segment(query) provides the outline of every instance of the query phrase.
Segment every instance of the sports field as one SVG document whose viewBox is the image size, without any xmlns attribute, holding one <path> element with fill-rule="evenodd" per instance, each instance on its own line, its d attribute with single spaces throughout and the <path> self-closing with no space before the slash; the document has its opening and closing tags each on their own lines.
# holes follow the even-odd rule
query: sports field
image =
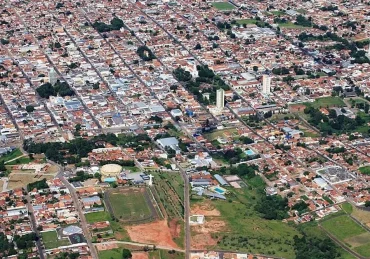
<svg viewBox="0 0 370 259">
<path fill-rule="evenodd" d="M 214 2 L 213 4 L 212 2 L 213 7 L 217 8 L 216 9 L 224 11 L 225 10 L 231 10 L 236 9 L 234 8 L 236 7 L 231 4 L 227 2 Z"/>
<path fill-rule="evenodd" d="M 114 189 L 106 194 L 106 198 L 107 206 L 115 218 L 120 220 L 127 221 L 138 221 L 148 219 L 152 217 L 155 213 L 155 210 L 150 208 L 151 204 L 147 193 L 145 188 L 122 188 L 118 189 Z"/>
<path fill-rule="evenodd" d="M 305 103 L 315 108 L 340 107 L 344 107 L 345 105 L 344 101 L 341 98 L 337 97 L 322 97 L 324 98 L 319 98 L 314 101 L 315 102 L 309 103 Z"/>
</svg>

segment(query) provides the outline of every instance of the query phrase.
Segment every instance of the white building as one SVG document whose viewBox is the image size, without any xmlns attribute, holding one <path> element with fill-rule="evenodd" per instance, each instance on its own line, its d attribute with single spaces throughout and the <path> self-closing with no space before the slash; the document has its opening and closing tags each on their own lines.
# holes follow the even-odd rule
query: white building
<svg viewBox="0 0 370 259">
<path fill-rule="evenodd" d="M 265 94 L 270 94 L 271 92 L 271 77 L 269 75 L 265 74 L 263 76 L 262 93 Z"/>
<path fill-rule="evenodd" d="M 222 109 L 224 108 L 225 92 L 223 89 L 218 89 L 216 93 L 216 105 L 218 109 Z"/>
<path fill-rule="evenodd" d="M 55 85 L 55 82 L 56 84 L 58 78 L 56 77 L 58 76 L 55 70 L 53 69 L 55 68 L 51 68 L 49 71 L 49 82 L 51 85 Z"/>
</svg>

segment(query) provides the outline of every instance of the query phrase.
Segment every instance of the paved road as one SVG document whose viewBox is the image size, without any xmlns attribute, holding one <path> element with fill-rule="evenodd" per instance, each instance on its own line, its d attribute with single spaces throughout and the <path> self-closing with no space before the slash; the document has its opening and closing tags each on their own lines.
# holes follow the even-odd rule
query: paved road
<svg viewBox="0 0 370 259">
<path fill-rule="evenodd" d="M 40 237 L 40 234 L 38 230 L 37 229 L 36 219 L 35 219 L 33 207 L 31 201 L 31 199 L 28 193 L 27 193 L 26 197 L 27 201 L 27 206 L 30 218 L 31 227 L 34 233 L 36 233 L 37 236 Z M 36 242 L 36 246 L 40 257 L 40 259 L 45 259 L 44 250 L 42 244 L 42 243 L 39 238 Z"/>
<path fill-rule="evenodd" d="M 73 186 L 65 179 L 61 173 L 60 172 L 57 176 L 69 190 L 76 208 L 79 215 L 80 220 L 80 224 L 83 231 L 83 233 L 87 241 L 87 243 L 89 247 L 91 255 L 93 259 L 97 259 L 99 258 L 96 250 L 95 247 L 91 241 L 91 240 L 87 223 L 86 219 L 82 210 L 82 205 L 81 205 L 77 194 Z"/>
</svg>

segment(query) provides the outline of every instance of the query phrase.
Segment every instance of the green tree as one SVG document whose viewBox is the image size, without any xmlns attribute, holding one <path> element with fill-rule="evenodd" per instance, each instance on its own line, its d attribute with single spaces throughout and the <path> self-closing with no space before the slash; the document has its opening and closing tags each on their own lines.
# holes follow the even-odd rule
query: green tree
<svg viewBox="0 0 370 259">
<path fill-rule="evenodd" d="M 4 161 L 1 161 L 0 164 L 0 171 L 4 172 L 5 171 L 7 170 L 5 166 L 5 165 Z"/>
<path fill-rule="evenodd" d="M 122 252 L 122 259 L 128 259 L 132 258 L 132 254 L 130 250 L 128 249 L 123 249 Z"/>
</svg>

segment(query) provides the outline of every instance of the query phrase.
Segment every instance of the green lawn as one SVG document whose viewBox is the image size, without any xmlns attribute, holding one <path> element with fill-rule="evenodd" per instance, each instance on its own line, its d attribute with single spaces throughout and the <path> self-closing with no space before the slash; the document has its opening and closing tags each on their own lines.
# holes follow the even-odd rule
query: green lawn
<svg viewBox="0 0 370 259">
<path fill-rule="evenodd" d="M 341 207 L 346 213 L 351 214 L 353 212 L 353 208 L 351 204 L 347 202 L 346 202 L 342 204 Z"/>
<path fill-rule="evenodd" d="M 361 255 L 366 257 L 370 257 L 370 241 L 368 244 L 364 245 L 354 248 L 355 251 Z"/>
<path fill-rule="evenodd" d="M 122 259 L 122 249 L 118 249 L 118 248 L 116 249 L 100 251 L 99 252 L 99 259 Z"/>
<path fill-rule="evenodd" d="M 10 162 L 6 163 L 6 165 L 12 165 L 23 164 L 27 164 L 31 162 L 32 161 L 28 156 L 24 156 L 24 157 L 19 158 Z"/>
<path fill-rule="evenodd" d="M 66 239 L 64 239 L 58 240 L 57 233 L 56 231 L 51 231 L 47 232 L 41 232 L 42 240 L 44 244 L 46 249 L 50 249 L 60 247 L 58 246 L 63 246 L 70 245 L 70 242 Z"/>
<path fill-rule="evenodd" d="M 246 24 L 255 24 L 257 20 L 253 19 L 239 19 L 241 20 L 236 20 L 237 24 L 243 24 L 241 25 Z"/>
<path fill-rule="evenodd" d="M 109 194 L 109 199 L 112 206 L 115 217 L 119 219 L 128 220 L 137 220 L 146 218 L 150 216 L 151 212 L 145 199 L 144 194 L 140 189 L 129 189 L 122 192 L 118 191 L 114 191 Z"/>
<path fill-rule="evenodd" d="M 342 216 L 335 217 L 328 220 L 324 220 L 321 225 L 329 232 L 335 236 L 339 239 L 343 241 L 348 238 L 356 236 L 362 234 L 366 232 L 363 228 L 356 223 L 349 217 L 346 215 L 340 215 Z"/>
<path fill-rule="evenodd" d="M 271 14 L 272 12 L 272 14 L 277 16 L 286 14 L 285 11 L 270 11 Z"/>
<path fill-rule="evenodd" d="M 110 216 L 108 212 L 104 211 L 102 212 L 97 212 L 89 213 L 85 214 L 85 217 L 88 223 L 91 223 L 104 221 L 108 221 L 110 220 Z"/>
<path fill-rule="evenodd" d="M 4 156 L 0 157 L 0 162 L 3 161 L 5 162 L 13 159 L 22 155 L 24 154 L 18 149 L 16 149 L 14 150 L 10 153 Z"/>
<path fill-rule="evenodd" d="M 370 175 L 370 166 L 363 166 L 365 167 L 360 167 L 359 170 L 362 174 Z"/>
<path fill-rule="evenodd" d="M 227 2 L 216 2 L 212 3 L 212 6 L 219 10 L 231 10 L 235 9 L 235 6 Z"/>
<path fill-rule="evenodd" d="M 291 22 L 288 22 L 284 23 L 278 23 L 278 25 L 280 28 L 295 29 L 305 29 L 309 27 L 305 27 L 303 26 L 297 25 Z"/>
<path fill-rule="evenodd" d="M 319 98 L 314 101 L 315 102 L 309 103 L 305 103 L 306 105 L 311 106 L 315 108 L 323 108 L 338 107 L 342 107 L 346 106 L 344 102 L 341 98 L 337 97 L 322 97 L 324 98 Z"/>
</svg>

